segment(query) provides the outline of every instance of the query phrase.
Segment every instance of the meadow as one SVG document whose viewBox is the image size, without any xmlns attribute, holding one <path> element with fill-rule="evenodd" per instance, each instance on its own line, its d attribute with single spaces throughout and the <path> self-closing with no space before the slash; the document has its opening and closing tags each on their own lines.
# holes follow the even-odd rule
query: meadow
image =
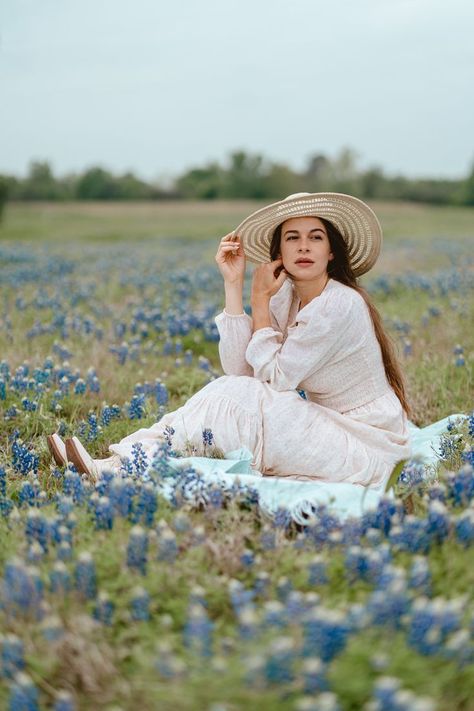
<svg viewBox="0 0 474 711">
<path fill-rule="evenodd" d="M 396 486 L 397 500 L 384 498 L 376 512 L 342 523 L 321 507 L 304 528 L 293 525 L 284 511 L 270 521 L 261 514 L 255 492 L 242 484 L 229 493 L 203 486 L 193 471 L 177 475 L 166 463 L 172 447 L 163 447 L 146 477 L 140 450 L 119 475 L 94 484 L 71 469 L 61 470 L 51 462 L 44 435 L 81 436 L 94 457 L 108 457 L 108 445 L 180 406 L 203 385 L 221 375 L 214 318 L 224 307 L 223 283 L 214 261 L 218 240 L 260 204 L 234 201 L 226 203 L 8 204 L 0 231 L 0 278 L 2 289 L 0 324 L 0 707 L 13 710 L 141 709 L 235 711 L 246 708 L 305 711 L 470 711 L 474 709 L 474 386 L 474 209 L 387 203 L 372 204 L 384 228 L 384 254 L 364 280 L 395 342 L 405 371 L 415 424 L 423 426 L 456 412 L 469 418 L 452 424 L 439 452 L 437 469 L 426 473 L 416 461 L 406 466 Z M 163 482 L 173 481 L 175 496 L 171 503 L 161 495 Z M 251 269 L 248 265 L 243 303 L 249 304 Z"/>
</svg>

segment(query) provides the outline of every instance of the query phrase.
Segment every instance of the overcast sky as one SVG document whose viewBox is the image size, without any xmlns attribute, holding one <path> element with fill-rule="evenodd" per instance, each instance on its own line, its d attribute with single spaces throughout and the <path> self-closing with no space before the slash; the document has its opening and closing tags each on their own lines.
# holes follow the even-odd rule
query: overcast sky
<svg viewBox="0 0 474 711">
<path fill-rule="evenodd" d="M 24 175 L 31 160 L 49 160 L 57 175 L 99 164 L 119 173 L 130 169 L 147 179 L 176 175 L 188 168 L 212 160 L 223 162 L 232 150 L 243 149 L 301 169 L 312 154 L 322 153 L 334 158 L 344 145 L 358 152 L 360 168 L 377 165 L 390 174 L 401 173 L 412 176 L 457 177 L 465 176 L 474 159 L 474 2 L 465 0 L 168 0 L 0 0 L 0 172 Z"/>
</svg>

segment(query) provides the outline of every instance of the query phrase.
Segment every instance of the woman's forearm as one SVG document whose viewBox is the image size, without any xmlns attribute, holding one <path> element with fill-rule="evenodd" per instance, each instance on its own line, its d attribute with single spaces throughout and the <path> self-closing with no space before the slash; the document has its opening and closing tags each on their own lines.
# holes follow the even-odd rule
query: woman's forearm
<svg viewBox="0 0 474 711">
<path fill-rule="evenodd" d="M 244 313 L 243 304 L 243 282 L 238 281 L 238 282 L 224 282 L 225 294 L 225 310 L 228 314 L 237 315 Z"/>
<path fill-rule="evenodd" d="M 252 308 L 252 316 L 253 326 L 252 331 L 254 334 L 256 330 L 267 327 L 272 327 L 269 308 L 270 298 L 262 296 L 252 300 L 251 304 Z"/>
</svg>

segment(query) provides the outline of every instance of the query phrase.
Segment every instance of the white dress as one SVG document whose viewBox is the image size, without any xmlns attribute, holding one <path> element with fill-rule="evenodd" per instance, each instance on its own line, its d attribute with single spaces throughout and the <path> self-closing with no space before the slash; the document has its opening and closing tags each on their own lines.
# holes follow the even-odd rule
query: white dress
<svg viewBox="0 0 474 711">
<path fill-rule="evenodd" d="M 270 301 L 271 327 L 260 328 L 252 335 L 252 319 L 247 314 L 231 315 L 224 310 L 214 318 L 220 335 L 219 354 L 225 375 L 212 381 L 196 393 L 180 408 L 167 414 L 152 427 L 140 429 L 108 448 L 115 456 L 130 457 L 132 445 L 139 441 L 150 456 L 158 441 L 163 441 L 165 427 L 173 427 L 172 445 L 175 450 L 184 449 L 191 441 L 202 456 L 202 430 L 211 428 L 215 445 L 225 452 L 246 446 L 253 454 L 252 467 L 266 476 L 288 477 L 294 479 L 352 483 L 377 488 L 384 486 L 397 462 L 410 456 L 407 418 L 397 397 L 387 381 L 380 350 L 367 306 L 357 291 L 331 278 L 322 293 L 298 311 L 299 301 L 292 281 L 288 277 Z M 306 400 L 297 392 L 297 388 L 305 391 Z"/>
</svg>

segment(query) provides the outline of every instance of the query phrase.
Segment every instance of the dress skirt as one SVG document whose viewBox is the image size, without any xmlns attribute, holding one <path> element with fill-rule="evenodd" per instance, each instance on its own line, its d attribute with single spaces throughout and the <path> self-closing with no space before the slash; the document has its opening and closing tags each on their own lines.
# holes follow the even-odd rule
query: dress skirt
<svg viewBox="0 0 474 711">
<path fill-rule="evenodd" d="M 396 396 L 391 389 L 387 393 L 367 404 L 342 413 L 301 397 L 296 390 L 276 391 L 267 383 L 250 376 L 224 375 L 210 382 L 195 394 L 181 407 L 164 415 L 161 420 L 149 428 L 141 428 L 108 448 L 122 458 L 132 458 L 132 446 L 139 441 L 149 459 L 159 443 L 165 440 L 167 428 L 173 428 L 171 443 L 173 449 L 191 455 L 190 444 L 196 456 L 206 456 L 203 444 L 203 430 L 210 429 L 213 435 L 213 444 L 224 452 L 246 447 L 253 453 L 252 467 L 266 476 L 287 477 L 293 479 L 351 483 L 378 488 L 384 486 L 397 462 L 409 456 L 407 419 Z"/>
</svg>

